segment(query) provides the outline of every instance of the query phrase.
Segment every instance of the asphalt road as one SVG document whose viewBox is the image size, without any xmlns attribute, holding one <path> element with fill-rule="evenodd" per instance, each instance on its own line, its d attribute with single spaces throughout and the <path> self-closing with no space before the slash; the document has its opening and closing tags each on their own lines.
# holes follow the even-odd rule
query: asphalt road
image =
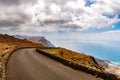
<svg viewBox="0 0 120 80">
<path fill-rule="evenodd" d="M 99 80 L 93 76 L 89 74 L 87 74 L 83 72 L 75 70 L 69 67 L 65 66 L 62 64 L 47 57 L 35 51 L 35 49 L 20 49 L 22 50 L 18 50 L 13 53 L 8 63 L 7 68 L 7 80 Z"/>
</svg>

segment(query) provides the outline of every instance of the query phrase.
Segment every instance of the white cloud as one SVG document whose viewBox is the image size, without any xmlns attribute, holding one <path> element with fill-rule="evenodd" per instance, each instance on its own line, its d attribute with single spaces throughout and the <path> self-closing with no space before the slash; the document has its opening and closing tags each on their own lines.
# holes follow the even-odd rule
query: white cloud
<svg viewBox="0 0 120 80">
<path fill-rule="evenodd" d="M 102 1 L 104 0 L 96 0 L 96 3 L 91 6 L 93 9 L 99 13 L 103 13 L 112 14 L 116 14 L 120 12 L 119 8 L 120 2 L 120 1 L 116 0 L 110 0 L 112 1 L 106 0 Z"/>
<path fill-rule="evenodd" d="M 120 30 L 116 30 L 118 31 L 111 31 L 99 33 L 88 33 L 72 32 L 61 33 L 63 32 L 58 33 L 60 32 L 46 33 L 41 34 L 43 33 L 40 34 L 46 36 L 47 39 L 48 37 L 48 41 L 49 40 L 56 46 L 64 47 L 72 50 L 79 51 L 79 49 L 82 50 L 85 46 L 87 49 L 86 43 L 88 46 L 92 46 L 93 44 L 101 46 L 107 48 L 112 49 L 118 51 L 120 51 L 119 49 L 120 45 L 120 36 L 119 38 L 120 34 Z"/>
<path fill-rule="evenodd" d="M 53 29 L 62 30 L 66 30 L 66 26 L 68 30 L 72 29 L 70 30 L 74 29 L 68 26 L 72 25 L 74 27 L 73 25 L 76 25 L 80 27 L 75 30 L 83 30 L 92 28 L 95 29 L 99 29 L 108 27 L 112 27 L 115 23 L 119 22 L 120 20 L 117 16 L 120 11 L 119 8 L 120 8 L 119 4 L 120 6 L 120 1 L 116 0 L 107 1 L 103 0 L 105 1 L 97 0 L 92 0 L 95 2 L 89 6 L 86 6 L 86 2 L 89 0 L 68 0 L 64 2 L 63 0 L 57 2 L 57 1 L 52 0 L 48 0 L 48 2 L 45 0 L 44 1 L 44 5 L 47 5 L 43 7 L 45 8 L 40 9 L 42 8 L 39 6 L 36 8 L 39 10 L 35 11 L 38 13 L 37 19 L 37 23 L 41 23 L 49 19 L 53 20 L 57 20 L 61 19 L 59 20 L 69 19 L 69 22 L 59 25 L 56 23 L 53 24 L 55 25 L 48 24 L 48 25 L 46 23 L 44 28 L 47 29 L 47 26 L 48 28 L 57 27 Z M 112 15 L 116 15 L 111 18 L 108 16 L 111 16 Z M 39 4 L 40 3 L 36 4 L 39 5 Z M 60 27 L 63 26 L 65 27 Z M 40 1 L 42 0 L 38 0 Z M 106 14 L 107 16 L 105 16 Z M 63 2 L 65 3 L 62 3 Z"/>
<path fill-rule="evenodd" d="M 83 8 L 85 5 L 85 1 L 83 0 L 76 0 L 74 1 L 68 1 L 66 4 L 67 7 L 75 9 Z"/>
<path fill-rule="evenodd" d="M 54 3 L 53 3 L 50 5 L 50 9 L 53 14 L 57 14 L 60 13 L 61 9 L 59 6 Z"/>
<path fill-rule="evenodd" d="M 39 1 L 29 0 L 31 1 L 26 0 L 22 1 L 23 0 L 7 0 L 7 2 L 1 1 L 0 2 L 1 5 L 0 6 L 1 9 L 0 14 L 1 20 L 2 22 L 9 19 L 14 23 L 14 21 L 18 20 L 19 21 L 24 21 L 25 22 L 18 25 L 15 27 L 11 25 L 12 28 L 15 28 L 11 30 L 14 30 L 19 29 L 22 31 L 24 29 L 20 29 L 25 27 L 26 27 L 25 30 L 29 30 L 34 31 L 36 30 L 40 32 L 41 31 L 50 31 L 69 30 L 84 30 L 92 28 L 95 29 L 99 29 L 109 27 L 113 27 L 115 23 L 119 22 L 120 20 L 118 17 L 118 15 L 120 12 L 120 1 L 118 0 L 110 0 L 112 1 L 106 0 L 37 0 Z M 29 19 L 25 20 L 25 18 L 21 18 L 20 14 L 22 14 L 26 15 Z M 52 24 L 46 24 L 43 22 L 47 22 L 49 19 L 49 23 L 51 22 Z M 35 26 L 36 29 L 31 28 L 31 26 Z M 7 24 L 4 28 L 8 29 L 8 28 Z M 90 4 L 85 4 L 89 2 L 93 2 Z M 44 24 L 45 25 L 41 27 L 40 24 Z M 3 28 L 3 26 L 4 25 L 0 25 L 1 28 Z M 11 3 L 11 1 L 14 1 L 14 3 Z M 112 18 L 110 17 L 112 14 Z M 11 22 L 10 22 L 11 24 L 13 23 Z M 66 22 L 64 21 L 67 20 Z"/>
</svg>

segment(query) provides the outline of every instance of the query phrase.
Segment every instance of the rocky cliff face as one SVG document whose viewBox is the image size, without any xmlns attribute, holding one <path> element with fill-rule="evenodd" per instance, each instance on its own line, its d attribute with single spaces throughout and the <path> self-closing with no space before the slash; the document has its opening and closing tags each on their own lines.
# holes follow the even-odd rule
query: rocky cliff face
<svg viewBox="0 0 120 80">
<path fill-rule="evenodd" d="M 15 35 L 16 38 L 25 39 L 26 39 L 33 42 L 40 43 L 48 47 L 55 47 L 53 44 L 44 37 L 42 36 L 29 36 L 23 35 L 25 36 Z"/>
</svg>

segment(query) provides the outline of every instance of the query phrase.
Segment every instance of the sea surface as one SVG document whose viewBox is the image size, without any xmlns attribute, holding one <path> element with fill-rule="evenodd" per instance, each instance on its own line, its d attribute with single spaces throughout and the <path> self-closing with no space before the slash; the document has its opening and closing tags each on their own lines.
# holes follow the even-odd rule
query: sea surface
<svg viewBox="0 0 120 80">
<path fill-rule="evenodd" d="M 110 45 L 111 46 L 107 45 L 107 46 L 102 44 L 98 44 L 92 43 L 82 42 L 78 41 L 78 42 L 68 40 L 64 40 L 61 42 L 55 43 L 59 45 L 58 46 L 67 48 L 68 49 L 78 52 L 93 56 L 96 58 L 103 59 L 104 60 L 108 60 L 112 63 L 116 65 L 120 66 L 120 42 L 115 42 L 109 43 Z"/>
<path fill-rule="evenodd" d="M 96 44 L 88 43 L 83 43 L 83 45 L 81 42 L 80 47 L 78 45 L 77 48 L 76 47 L 75 51 L 84 53 L 90 55 L 94 56 L 94 57 L 106 60 L 108 60 L 115 64 L 116 65 L 120 66 L 120 48 L 118 49 L 112 47 L 108 47 Z M 82 45 L 82 48 L 81 46 Z"/>
</svg>

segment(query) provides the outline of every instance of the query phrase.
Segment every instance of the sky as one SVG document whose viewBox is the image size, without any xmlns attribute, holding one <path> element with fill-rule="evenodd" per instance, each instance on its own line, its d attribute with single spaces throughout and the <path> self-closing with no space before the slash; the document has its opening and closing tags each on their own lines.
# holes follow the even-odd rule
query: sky
<svg viewBox="0 0 120 80">
<path fill-rule="evenodd" d="M 87 53 L 96 57 L 104 58 L 106 55 L 105 59 L 108 59 L 108 55 L 112 55 L 110 56 L 116 55 L 113 59 L 113 57 L 109 58 L 109 59 L 117 62 L 120 63 L 120 59 L 114 59 L 120 57 L 120 1 L 118 0 L 0 0 L 0 33 L 16 35 L 16 34 L 23 35 L 32 35 L 36 36 L 41 35 L 39 36 L 44 36 L 49 40 L 56 46 L 60 46 L 73 50 L 85 53 Z M 102 57 L 101 55 L 103 55 L 99 52 L 105 53 Z M 93 49 L 90 48 L 93 47 Z"/>
</svg>

